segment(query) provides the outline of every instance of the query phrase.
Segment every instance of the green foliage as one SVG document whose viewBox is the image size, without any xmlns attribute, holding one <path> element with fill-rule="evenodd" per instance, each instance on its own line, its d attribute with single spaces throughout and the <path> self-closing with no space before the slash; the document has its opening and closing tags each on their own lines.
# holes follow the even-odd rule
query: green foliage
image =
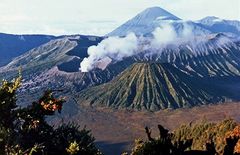
<svg viewBox="0 0 240 155">
<path fill-rule="evenodd" d="M 66 149 L 69 154 L 71 155 L 78 154 L 76 153 L 80 150 L 79 147 L 78 143 L 75 141 L 74 142 L 69 144 L 71 145 Z"/>
<path fill-rule="evenodd" d="M 149 141 L 136 140 L 135 145 L 132 151 L 131 155 L 173 155 L 196 154 L 213 155 L 217 154 L 230 155 L 235 155 L 240 154 L 240 125 L 237 125 L 237 123 L 230 119 L 217 123 L 209 123 L 204 121 L 200 123 L 185 125 L 183 125 L 172 133 L 165 129 L 160 125 L 158 126 L 160 135 L 156 138 L 152 138 L 150 129 L 146 127 L 146 133 Z"/>
<path fill-rule="evenodd" d="M 225 91 L 218 92 L 223 89 L 207 84 L 207 87 L 204 80 L 195 76 L 190 76 L 186 74 L 172 65 L 167 63 L 149 63 L 135 63 L 120 74 L 116 78 L 109 82 L 98 86 L 88 88 L 80 92 L 78 99 L 81 103 L 92 106 L 105 106 L 113 108 L 122 109 L 129 109 L 140 110 L 157 111 L 163 109 L 172 108 L 170 109 L 189 107 L 224 101 L 226 96 Z"/>
<path fill-rule="evenodd" d="M 168 130 L 164 128 L 160 125 L 158 125 L 159 133 L 159 137 L 154 139 L 154 138 L 151 137 L 151 132 L 149 128 L 145 128 L 148 139 L 148 141 L 146 142 L 140 140 L 136 140 L 135 142 L 135 146 L 132 151 L 131 155 L 172 155 L 183 154 L 185 150 L 191 147 L 192 141 L 191 139 L 182 141 L 183 140 L 174 141 L 173 143 L 173 134 L 168 132 Z"/>
<path fill-rule="evenodd" d="M 227 132 L 233 130 L 234 128 L 237 124 L 236 122 L 230 119 L 217 123 L 211 123 L 203 121 L 199 123 L 184 125 L 183 125 L 174 131 L 174 138 L 175 140 L 180 139 L 182 140 L 187 139 L 193 139 L 193 144 L 191 148 L 192 149 L 197 150 L 201 150 L 205 149 L 205 145 L 207 141 L 208 142 L 212 140 L 215 143 L 216 147 L 216 151 L 221 154 L 224 150 L 224 148 L 226 144 L 225 140 L 225 136 Z"/>
<path fill-rule="evenodd" d="M 61 125 L 55 129 L 45 121 L 46 116 L 54 115 L 56 111 L 57 112 L 61 113 L 62 107 L 64 102 L 65 102 L 64 98 L 54 98 L 54 92 L 50 90 L 46 91 L 43 95 L 39 100 L 24 108 L 19 108 L 16 104 L 16 90 L 20 87 L 21 83 L 21 77 L 20 77 L 10 82 L 4 80 L 0 88 L 0 154 L 19 155 L 23 155 L 27 154 L 31 155 L 44 154 L 53 155 L 60 154 L 58 155 L 76 154 L 93 155 L 100 154 L 99 150 L 95 147 L 94 143 L 94 139 L 89 130 L 84 129 L 80 129 L 80 127 L 73 124 L 65 124 Z"/>
<path fill-rule="evenodd" d="M 53 138 L 52 142 L 53 142 L 55 146 L 54 146 L 57 150 L 57 152 L 63 152 L 67 150 L 64 148 L 70 148 L 68 147 L 72 145 L 70 144 L 77 143 L 79 147 L 79 149 L 78 154 L 91 155 L 96 154 L 96 153 L 100 154 L 99 150 L 95 147 L 94 142 L 95 138 L 91 135 L 90 131 L 85 129 L 79 130 L 79 126 L 77 126 L 73 124 L 63 124 L 55 130 L 54 135 L 57 135 Z M 59 146 L 65 146 L 63 147 L 57 147 Z"/>
<path fill-rule="evenodd" d="M 0 87 L 0 118 L 4 118 L 5 119 L 0 119 L 0 127 L 5 127 L 9 128 L 13 127 L 14 115 L 13 109 L 17 107 L 16 102 L 16 90 L 20 87 L 21 83 L 21 76 L 16 79 L 15 79 L 10 82 L 9 82 L 5 80 L 2 81 L 2 85 Z"/>
</svg>

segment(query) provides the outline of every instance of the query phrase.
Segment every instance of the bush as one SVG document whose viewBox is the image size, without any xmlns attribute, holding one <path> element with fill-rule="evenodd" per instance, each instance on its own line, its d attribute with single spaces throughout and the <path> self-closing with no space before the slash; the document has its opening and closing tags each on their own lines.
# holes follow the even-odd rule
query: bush
<svg viewBox="0 0 240 155">
<path fill-rule="evenodd" d="M 222 122 L 216 123 L 212 123 L 204 121 L 197 123 L 193 124 L 193 123 L 187 125 L 183 125 L 177 129 L 173 132 L 175 136 L 174 137 L 175 140 L 180 139 L 182 140 L 187 139 L 193 139 L 193 143 L 191 147 L 191 149 L 196 150 L 204 150 L 206 142 L 213 141 L 215 145 L 216 149 L 216 150 L 219 154 L 223 154 L 225 145 L 226 145 L 226 135 L 228 131 L 232 131 L 235 127 L 237 124 L 234 120 L 230 119 L 226 119 L 228 120 L 223 120 Z"/>
<path fill-rule="evenodd" d="M 237 125 L 237 123 L 230 119 L 217 123 L 213 123 L 203 122 L 194 124 L 184 125 L 177 129 L 172 133 L 165 129 L 160 125 L 158 126 L 159 130 L 159 137 L 155 138 L 151 138 L 151 132 L 149 128 L 145 127 L 147 138 L 148 136 L 148 141 L 136 140 L 135 145 L 132 151 L 131 155 L 173 155 L 190 154 L 194 155 L 197 154 L 212 155 L 216 154 L 231 155 L 235 155 L 240 154 L 240 125 Z M 127 155 L 127 153 L 124 154 Z"/>
<path fill-rule="evenodd" d="M 60 154 L 58 155 L 77 154 L 92 155 L 101 154 L 94 144 L 94 138 L 91 134 L 89 130 L 84 129 L 80 130 L 79 126 L 73 124 L 64 124 L 55 129 L 45 121 L 46 116 L 54 115 L 56 111 L 57 112 L 61 113 L 62 107 L 65 101 L 64 98 L 54 98 L 54 92 L 50 90 L 46 91 L 43 95 L 39 100 L 24 108 L 19 108 L 16 104 L 16 90 L 20 87 L 21 83 L 21 77 L 19 77 L 10 82 L 3 80 L 2 84 L 0 87 L 0 154 L 19 155 L 32 154 L 44 154 L 53 155 Z"/>
<path fill-rule="evenodd" d="M 136 140 L 135 142 L 135 146 L 132 151 L 131 155 L 174 155 L 183 154 L 185 150 L 192 146 L 192 139 L 186 140 L 184 140 L 172 141 L 174 135 L 171 133 L 169 133 L 169 131 L 160 125 L 158 125 L 159 133 L 159 137 L 155 138 L 152 138 L 150 129 L 147 126 L 145 129 L 148 139 L 149 140 L 145 142 L 141 140 Z"/>
</svg>

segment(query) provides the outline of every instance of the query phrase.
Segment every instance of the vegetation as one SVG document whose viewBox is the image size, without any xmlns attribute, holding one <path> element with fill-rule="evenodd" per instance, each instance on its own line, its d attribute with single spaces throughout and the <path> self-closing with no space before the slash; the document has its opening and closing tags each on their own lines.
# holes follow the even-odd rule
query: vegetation
<svg viewBox="0 0 240 155">
<path fill-rule="evenodd" d="M 3 79 L 2 85 L 0 87 L 0 154 L 15 155 L 25 155 L 46 154 L 51 155 L 62 154 L 79 155 L 77 154 L 92 155 L 101 154 L 94 144 L 94 138 L 91 134 L 89 130 L 83 129 L 80 130 L 79 126 L 73 124 L 63 124 L 56 128 L 48 124 L 45 120 L 46 116 L 54 115 L 56 111 L 57 112 L 61 113 L 62 107 L 65 101 L 64 98 L 54 98 L 54 92 L 50 90 L 46 91 L 43 95 L 39 100 L 24 108 L 21 108 L 16 105 L 16 90 L 20 87 L 21 83 L 21 77 L 19 77 L 10 82 Z"/>
<path fill-rule="evenodd" d="M 191 149 L 197 150 L 201 150 L 205 149 L 205 143 L 209 141 L 213 141 L 215 145 L 216 149 L 216 150 L 219 154 L 223 154 L 224 148 L 226 144 L 226 134 L 230 131 L 231 131 L 237 126 L 236 122 L 230 119 L 223 121 L 219 123 L 211 123 L 203 121 L 199 123 L 193 124 L 191 123 L 187 125 L 183 125 L 173 132 L 175 136 L 174 139 L 182 139 L 180 140 L 187 139 L 193 139 L 193 143 L 191 147 Z"/>
<path fill-rule="evenodd" d="M 169 108 L 171 109 L 187 107 L 192 107 L 194 106 L 224 101 L 228 98 L 227 91 L 221 91 L 222 89 L 210 83 L 206 84 L 206 81 L 201 78 L 197 76 L 191 76 L 183 72 L 179 69 L 170 64 L 166 63 L 149 63 L 143 62 L 141 63 L 136 63 L 132 65 L 120 74 L 116 78 L 109 82 L 98 86 L 88 88 L 82 91 L 79 96 L 79 101 L 81 104 L 85 104 L 93 106 L 101 106 L 114 108 L 119 109 L 129 109 L 140 110 L 157 111 L 161 109 L 165 109 Z"/>
<path fill-rule="evenodd" d="M 96 147 L 94 143 L 94 138 L 88 129 L 80 129 L 80 127 L 74 123 L 62 124 L 55 128 L 46 122 L 46 117 L 53 115 L 57 112 L 60 113 L 65 102 L 64 98 L 60 97 L 56 98 L 54 92 L 50 90 L 46 91 L 39 100 L 23 108 L 19 107 L 16 103 L 17 99 L 16 93 L 21 84 L 21 76 L 9 82 L 3 79 L 0 89 L 0 154 L 13 155 L 36 155 L 40 154 L 55 155 L 97 155 L 102 154 Z M 135 141 L 135 145 L 132 150 L 131 155 L 175 155 L 196 154 L 215 155 L 213 154 L 233 155 L 240 154 L 240 126 L 234 121 L 230 119 L 217 123 L 211 123 L 203 121 L 199 123 L 183 125 L 171 133 L 161 125 L 158 125 L 159 135 L 157 138 L 152 138 L 151 131 L 147 126 L 145 129 L 148 140 L 146 141 L 139 139 Z M 127 155 L 128 153 L 123 154 Z"/>
<path fill-rule="evenodd" d="M 149 141 L 137 140 L 135 141 L 135 145 L 132 151 L 131 155 L 193 155 L 197 154 L 212 155 L 218 154 L 229 155 L 236 155 L 240 153 L 240 125 L 238 125 L 234 121 L 229 119 L 219 123 L 211 123 L 203 122 L 195 124 L 184 125 L 179 128 L 172 133 L 171 133 L 160 125 L 158 125 L 159 133 L 159 137 L 155 138 L 151 138 L 151 130 L 146 126 L 145 130 Z M 128 153 L 123 153 L 126 155 Z"/>
</svg>

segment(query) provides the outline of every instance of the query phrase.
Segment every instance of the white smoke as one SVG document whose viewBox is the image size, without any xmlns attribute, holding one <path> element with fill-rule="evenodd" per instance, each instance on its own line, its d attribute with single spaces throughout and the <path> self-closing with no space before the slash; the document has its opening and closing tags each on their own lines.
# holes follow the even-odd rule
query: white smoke
<svg viewBox="0 0 240 155">
<path fill-rule="evenodd" d="M 151 41 L 151 47 L 155 48 L 159 48 L 172 42 L 177 38 L 177 34 L 174 29 L 172 25 L 165 23 L 167 24 L 162 24 L 161 26 L 156 28 L 152 33 L 153 35 L 153 39 Z"/>
<path fill-rule="evenodd" d="M 92 46 L 88 48 L 88 53 L 89 57 L 83 59 L 83 60 L 80 65 L 80 70 L 83 72 L 87 72 L 91 70 L 95 67 L 94 64 L 99 61 L 107 57 L 108 57 L 115 60 L 121 60 L 122 58 L 131 56 L 135 54 L 137 54 L 136 53 L 138 46 L 138 40 L 135 34 L 133 33 L 131 33 L 126 36 L 127 37 L 122 38 L 118 37 L 110 37 L 106 39 L 101 42 L 96 46 Z"/>
<path fill-rule="evenodd" d="M 151 48 L 159 49 L 164 47 L 169 44 L 175 44 L 175 45 L 183 42 L 188 41 L 194 36 L 193 34 L 193 30 L 191 25 L 184 23 L 182 23 L 182 30 L 181 30 L 178 32 L 176 32 L 173 26 L 169 23 L 165 23 L 155 29 L 156 30 L 152 32 L 153 36 L 153 38 L 151 41 Z"/>
<path fill-rule="evenodd" d="M 193 27 L 188 24 L 184 23 L 183 24 L 183 29 L 180 34 L 180 38 L 187 39 L 189 39 L 194 36 L 193 31 Z"/>
<path fill-rule="evenodd" d="M 169 23 L 165 23 L 160 26 L 153 31 L 152 34 L 153 37 L 151 39 L 142 37 L 138 37 L 133 33 L 128 34 L 126 37 L 110 37 L 105 39 L 96 46 L 92 46 L 88 48 L 88 57 L 84 58 L 80 65 L 80 68 L 81 72 L 88 72 L 98 66 L 95 65 L 102 60 L 108 58 L 112 59 L 113 60 L 122 60 L 123 58 L 135 55 L 143 51 L 150 52 L 152 51 L 149 49 L 159 49 L 171 43 L 171 44 L 179 42 L 177 41 L 179 40 L 183 40 L 192 36 L 192 29 L 190 25 L 184 24 L 182 30 L 179 34 L 175 31 L 173 26 Z M 148 44 L 141 44 L 146 40 L 145 42 L 148 42 Z M 145 54 L 149 54 L 151 53 L 147 53 Z"/>
</svg>

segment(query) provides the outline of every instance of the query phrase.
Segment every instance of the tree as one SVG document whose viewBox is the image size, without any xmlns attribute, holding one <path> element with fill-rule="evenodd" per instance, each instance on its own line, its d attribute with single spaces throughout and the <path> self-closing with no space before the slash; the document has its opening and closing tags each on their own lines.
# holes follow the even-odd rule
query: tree
<svg viewBox="0 0 240 155">
<path fill-rule="evenodd" d="M 174 142 L 172 141 L 173 137 L 173 134 L 168 132 L 170 131 L 166 129 L 163 126 L 159 125 L 158 124 L 159 133 L 159 137 L 157 138 L 152 138 L 150 129 L 147 127 L 145 128 L 146 134 L 148 138 L 148 141 L 146 142 L 139 140 L 135 141 L 135 146 L 132 151 L 131 155 L 179 155 L 183 154 L 186 149 L 191 147 L 192 143 L 192 139 L 181 141 L 183 140 L 179 140 Z"/>
<path fill-rule="evenodd" d="M 160 125 L 158 125 L 159 133 L 159 137 L 153 139 L 151 135 L 151 131 L 147 126 L 145 129 L 148 141 L 136 140 L 135 145 L 132 151 L 131 155 L 203 155 L 201 154 L 208 155 L 222 154 L 225 155 L 236 155 L 240 154 L 240 125 L 237 125 L 233 120 L 229 119 L 218 123 L 208 123 L 206 122 L 187 125 L 182 126 L 171 133 L 166 129 Z M 201 149 L 196 148 L 194 145 L 200 145 L 201 143 L 205 147 Z M 220 145 L 215 145 L 220 142 L 224 144 Z M 126 155 L 129 153 L 125 153 L 122 155 Z"/>
<path fill-rule="evenodd" d="M 79 154 L 92 155 L 101 154 L 94 144 L 94 138 L 91 134 L 89 130 L 85 129 L 79 129 L 81 128 L 73 123 L 60 125 L 57 129 L 47 123 L 45 119 L 47 115 L 48 116 L 53 115 L 57 112 L 61 113 L 62 107 L 65 102 L 64 98 L 56 98 L 53 91 L 49 90 L 45 91 L 43 95 L 39 100 L 24 108 L 18 107 L 16 103 L 17 100 L 16 93 L 18 89 L 21 85 L 21 76 L 18 77 L 10 82 L 5 80 L 4 79 L 0 88 L 0 154 L 18 155 L 33 154 L 46 154 L 51 155 L 60 154 Z"/>
</svg>

